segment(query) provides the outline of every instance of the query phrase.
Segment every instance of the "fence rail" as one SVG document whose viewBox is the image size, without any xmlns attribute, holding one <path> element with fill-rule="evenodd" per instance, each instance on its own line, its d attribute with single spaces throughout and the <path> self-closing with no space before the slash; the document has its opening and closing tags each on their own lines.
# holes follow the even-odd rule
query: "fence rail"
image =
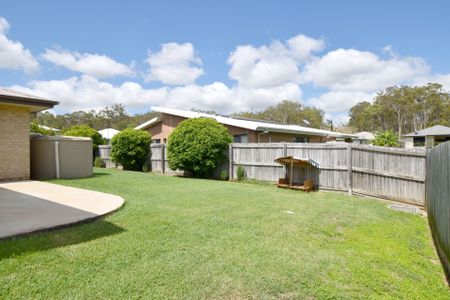
<svg viewBox="0 0 450 300">
<path fill-rule="evenodd" d="M 237 178 L 237 166 L 240 165 L 244 168 L 247 178 L 275 182 L 280 178 L 285 177 L 285 170 L 283 166 L 273 163 L 276 157 L 291 155 L 297 157 L 312 159 L 319 163 L 320 168 L 309 168 L 295 169 L 292 181 L 300 183 L 307 179 L 313 179 L 316 185 L 323 189 L 344 191 L 404 202 L 423 206 L 425 205 L 426 151 L 422 149 L 406 149 L 379 147 L 343 143 L 329 144 L 266 143 L 254 143 L 252 144 L 231 144 L 227 156 L 227 162 L 216 169 L 214 174 L 217 178 L 222 170 L 226 170 L 232 179 Z M 172 173 L 177 171 L 169 169 L 167 157 L 166 144 L 152 144 L 150 162 L 152 171 L 162 173 Z M 109 153 L 108 146 L 101 146 L 99 150 L 100 154 L 105 160 L 109 160 Z"/>
<path fill-rule="evenodd" d="M 450 142 L 445 142 L 427 151 L 427 171 L 426 204 L 429 223 L 438 252 L 447 274 L 450 275 Z"/>
</svg>

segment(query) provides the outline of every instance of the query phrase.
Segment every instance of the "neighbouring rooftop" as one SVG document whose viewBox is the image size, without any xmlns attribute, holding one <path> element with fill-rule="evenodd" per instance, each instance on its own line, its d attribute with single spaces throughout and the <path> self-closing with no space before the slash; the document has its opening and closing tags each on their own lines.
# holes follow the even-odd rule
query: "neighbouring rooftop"
<svg viewBox="0 0 450 300">
<path fill-rule="evenodd" d="M 225 116 L 209 114 L 198 112 L 159 107 L 151 107 L 152 111 L 154 111 L 165 114 L 173 115 L 186 118 L 201 118 L 201 117 L 214 119 L 222 124 L 257 131 L 264 131 L 299 134 L 306 134 L 329 137 L 344 138 L 357 138 L 357 136 L 353 134 L 349 134 L 319 129 L 296 125 L 289 125 L 258 121 L 246 120 Z M 156 117 L 136 127 L 137 130 L 146 129 L 160 121 L 160 118 Z"/>
<path fill-rule="evenodd" d="M 450 127 L 440 125 L 436 125 L 419 131 L 414 132 L 404 135 L 404 137 L 422 137 L 429 136 L 450 135 Z"/>
</svg>

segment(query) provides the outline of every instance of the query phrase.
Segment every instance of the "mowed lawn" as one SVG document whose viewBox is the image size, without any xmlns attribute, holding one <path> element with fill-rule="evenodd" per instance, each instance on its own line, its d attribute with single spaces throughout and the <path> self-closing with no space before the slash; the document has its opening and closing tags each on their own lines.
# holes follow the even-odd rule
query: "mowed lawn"
<svg viewBox="0 0 450 300">
<path fill-rule="evenodd" d="M 242 298 L 265 299 L 326 299 L 330 298 L 449 299 L 450 295 L 439 260 L 434 250 L 426 219 L 419 216 L 389 210 L 385 202 L 335 193 L 320 192 L 308 193 L 278 189 L 272 186 L 159 176 L 154 174 L 97 169 L 94 178 L 54 181 L 60 184 L 113 193 L 125 197 L 126 203 L 122 209 L 101 220 L 68 228 L 0 242 L 0 299 L 42 298 L 47 299 L 117 299 L 140 298 L 238 299 Z"/>
</svg>

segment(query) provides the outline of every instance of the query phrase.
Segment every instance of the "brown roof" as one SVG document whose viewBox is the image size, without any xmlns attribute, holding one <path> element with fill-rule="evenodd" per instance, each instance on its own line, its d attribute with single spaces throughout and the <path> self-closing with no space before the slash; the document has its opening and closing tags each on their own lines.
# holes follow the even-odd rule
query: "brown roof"
<svg viewBox="0 0 450 300">
<path fill-rule="evenodd" d="M 35 112 L 47 109 L 52 108 L 60 102 L 51 100 L 41 97 L 32 95 L 18 91 L 5 88 L 0 88 L 0 104 L 6 104 L 22 106 L 29 107 L 31 112 Z"/>
</svg>

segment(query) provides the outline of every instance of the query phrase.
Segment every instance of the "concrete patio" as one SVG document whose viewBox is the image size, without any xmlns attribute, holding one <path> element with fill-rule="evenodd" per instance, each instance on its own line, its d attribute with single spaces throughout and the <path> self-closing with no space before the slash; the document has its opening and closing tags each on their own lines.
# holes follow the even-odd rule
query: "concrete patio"
<svg viewBox="0 0 450 300">
<path fill-rule="evenodd" d="M 44 182 L 32 181 L 17 181 L 13 182 L 6 182 L 0 183 L 0 239 L 4 238 L 76 223 L 99 217 L 116 210 L 123 205 L 124 199 L 118 196 L 110 194 L 76 188 L 63 186 Z"/>
</svg>

